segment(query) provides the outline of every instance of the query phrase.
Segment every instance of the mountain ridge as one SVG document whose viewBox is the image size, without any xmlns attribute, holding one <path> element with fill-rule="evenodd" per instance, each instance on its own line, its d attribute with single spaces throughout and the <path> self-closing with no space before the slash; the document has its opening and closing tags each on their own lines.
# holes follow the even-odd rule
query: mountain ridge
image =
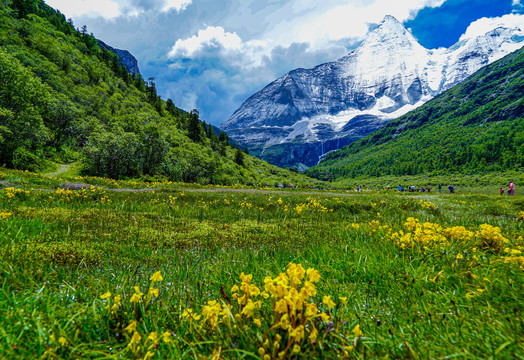
<svg viewBox="0 0 524 360">
<path fill-rule="evenodd" d="M 516 41 L 514 35 L 523 34 L 520 29 L 494 29 L 479 37 L 460 40 L 453 47 L 430 50 L 423 48 L 401 23 L 391 16 L 386 16 L 379 26 L 375 28 L 359 47 L 338 60 L 318 65 L 309 69 L 295 69 L 269 84 L 246 100 L 221 126 L 233 138 L 244 146 L 248 146 L 252 154 L 279 166 L 296 166 L 304 168 L 314 165 L 328 152 L 344 146 L 375 131 L 389 121 L 418 107 L 439 93 L 453 86 L 481 67 L 518 48 L 521 41 Z"/>
<path fill-rule="evenodd" d="M 447 174 L 455 172 L 468 173 L 483 173 L 493 171 L 517 170 L 524 168 L 524 99 L 523 95 L 524 83 L 524 47 L 516 51 L 478 71 L 459 84 L 432 99 L 417 109 L 401 117 L 390 122 L 376 132 L 351 144 L 345 148 L 328 154 L 320 164 L 309 169 L 306 173 L 317 178 L 337 180 L 341 179 L 387 175 L 413 175 L 425 173 Z"/>
<path fill-rule="evenodd" d="M 130 73 L 135 75 L 140 74 L 140 70 L 138 65 L 138 61 L 135 56 L 131 54 L 128 50 L 124 50 L 115 48 L 107 44 L 101 40 L 97 39 L 98 44 L 100 47 L 112 52 L 118 56 L 123 64 L 127 68 Z"/>
</svg>

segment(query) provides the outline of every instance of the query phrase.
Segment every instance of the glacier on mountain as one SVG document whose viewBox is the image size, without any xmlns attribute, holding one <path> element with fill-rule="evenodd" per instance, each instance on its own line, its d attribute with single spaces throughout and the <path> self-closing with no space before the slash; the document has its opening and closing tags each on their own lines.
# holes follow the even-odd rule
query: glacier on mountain
<svg viewBox="0 0 524 360">
<path fill-rule="evenodd" d="M 481 36 L 464 39 L 447 49 L 425 49 L 393 16 L 386 16 L 379 26 L 373 30 L 360 46 L 345 56 L 334 62 L 322 64 L 310 69 L 296 69 L 276 80 L 249 98 L 220 126 L 234 139 L 244 146 L 249 146 L 250 153 L 279 166 L 295 166 L 302 168 L 316 165 L 326 153 L 340 148 L 371 133 L 390 121 L 416 108 L 440 93 L 451 88 L 481 68 L 520 48 L 524 39 L 524 33 L 520 28 L 498 27 Z"/>
</svg>

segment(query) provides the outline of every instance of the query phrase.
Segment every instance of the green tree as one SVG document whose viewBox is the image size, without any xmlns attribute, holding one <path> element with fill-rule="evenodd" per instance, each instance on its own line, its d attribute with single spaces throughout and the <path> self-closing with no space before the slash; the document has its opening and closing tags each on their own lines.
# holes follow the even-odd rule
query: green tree
<svg viewBox="0 0 524 360">
<path fill-rule="evenodd" d="M 235 160 L 235 163 L 241 166 L 243 166 L 245 165 L 244 154 L 240 148 L 236 148 L 234 162 Z"/>
<path fill-rule="evenodd" d="M 154 174 L 159 170 L 160 166 L 169 150 L 169 145 L 166 140 L 166 136 L 158 124 L 149 124 L 144 127 L 142 138 L 142 169 L 145 174 Z"/>
<path fill-rule="evenodd" d="M 194 109 L 191 113 L 189 118 L 188 129 L 188 137 L 193 141 L 196 143 L 201 143 L 203 138 L 202 129 L 201 123 L 199 119 L 199 115 L 198 110 Z"/>
<path fill-rule="evenodd" d="M 30 14 L 36 13 L 38 6 L 39 1 L 37 0 L 13 0 L 11 4 L 11 6 L 16 12 L 19 18 L 22 18 Z"/>
<path fill-rule="evenodd" d="M 85 172 L 90 175 L 103 176 L 117 179 L 123 176 L 135 176 L 139 174 L 140 170 L 140 153 L 141 145 L 137 136 L 135 133 L 125 132 L 122 128 L 118 127 L 109 132 L 100 130 L 90 136 L 89 140 L 84 149 L 85 159 Z"/>
<path fill-rule="evenodd" d="M 49 130 L 45 127 L 42 115 L 42 109 L 49 98 L 48 90 L 31 72 L 22 66 L 18 60 L 0 48 L 0 135 L 3 140 L 0 149 L 0 164 L 12 165 L 13 155 L 18 148 L 23 148 L 31 152 L 39 148 L 49 141 Z"/>
</svg>

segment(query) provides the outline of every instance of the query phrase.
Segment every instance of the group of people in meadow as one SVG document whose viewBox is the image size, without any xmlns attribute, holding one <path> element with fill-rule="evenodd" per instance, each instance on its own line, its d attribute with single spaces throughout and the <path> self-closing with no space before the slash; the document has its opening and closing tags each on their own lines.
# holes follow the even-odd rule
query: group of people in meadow
<svg viewBox="0 0 524 360">
<path fill-rule="evenodd" d="M 515 186 L 513 182 L 514 181 L 509 181 L 509 187 L 508 185 L 507 195 L 515 195 Z M 500 195 L 504 195 L 504 189 L 502 186 L 500 189 Z"/>
<path fill-rule="evenodd" d="M 407 188 L 408 193 L 409 192 L 431 192 L 431 188 L 429 185 L 425 187 L 422 187 L 418 188 L 413 185 Z M 398 186 L 398 191 L 402 192 L 406 191 L 404 187 L 401 185 Z M 440 186 L 439 184 L 439 188 L 440 190 Z"/>
<path fill-rule="evenodd" d="M 409 187 L 408 186 L 407 191 L 412 192 L 429 192 L 431 191 L 431 187 L 429 185 L 425 187 L 421 187 L 417 189 L 417 188 L 413 185 Z M 509 187 L 508 185 L 507 195 L 515 195 L 515 185 L 513 181 L 509 181 Z M 455 193 L 454 185 L 450 185 L 447 187 L 450 193 Z M 398 191 L 403 192 L 407 190 L 401 185 L 398 186 Z M 438 183 L 438 189 L 439 193 L 442 193 L 442 185 Z M 501 187 L 500 190 L 500 195 L 504 195 L 505 191 L 503 187 Z"/>
</svg>

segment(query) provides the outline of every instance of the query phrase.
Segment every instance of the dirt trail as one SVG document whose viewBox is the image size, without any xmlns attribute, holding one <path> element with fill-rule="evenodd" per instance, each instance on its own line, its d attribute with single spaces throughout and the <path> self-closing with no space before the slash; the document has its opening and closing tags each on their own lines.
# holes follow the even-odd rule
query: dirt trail
<svg viewBox="0 0 524 360">
<path fill-rule="evenodd" d="M 269 194 L 291 195 L 295 194 L 306 195 L 316 195 L 323 194 L 321 195 L 344 196 L 354 196 L 356 195 L 351 193 L 329 192 L 320 191 L 312 192 L 314 191 L 307 192 L 297 191 L 296 193 L 292 191 L 265 190 L 255 189 L 240 189 L 222 188 L 217 189 L 179 189 L 176 191 L 185 192 L 201 192 L 208 193 L 227 192 L 246 193 Z M 104 190 L 119 192 L 141 192 L 158 191 L 158 189 L 147 188 L 137 189 L 129 189 L 122 188 L 118 189 L 106 189 Z"/>
<path fill-rule="evenodd" d="M 51 177 L 57 177 L 57 176 L 66 172 L 70 169 L 71 164 L 62 164 L 59 169 L 55 172 L 51 173 L 47 173 L 46 176 Z"/>
</svg>

